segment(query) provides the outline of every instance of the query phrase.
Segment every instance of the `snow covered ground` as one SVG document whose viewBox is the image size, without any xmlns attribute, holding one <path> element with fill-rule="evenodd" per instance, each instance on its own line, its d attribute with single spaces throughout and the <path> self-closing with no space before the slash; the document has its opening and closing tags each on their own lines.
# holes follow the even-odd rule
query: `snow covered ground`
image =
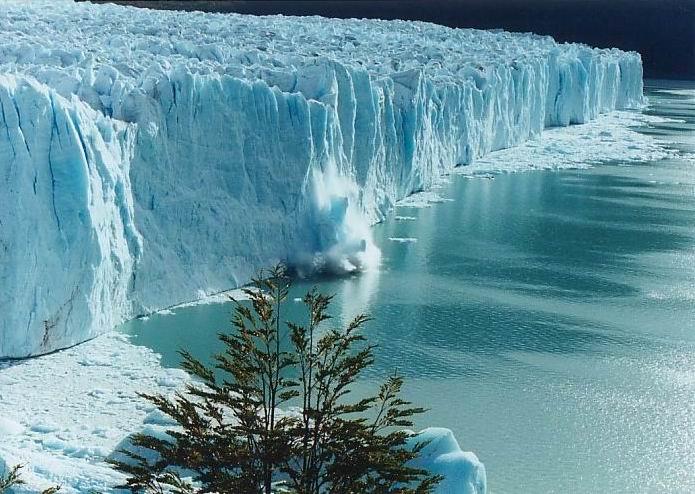
<svg viewBox="0 0 695 494">
<path fill-rule="evenodd" d="M 26 486 L 15 492 L 28 494 L 59 483 L 63 492 L 72 493 L 107 492 L 122 479 L 104 460 L 128 434 L 142 429 L 157 416 L 152 407 L 137 396 L 136 392 L 157 392 L 168 394 L 184 384 L 188 378 L 182 370 L 161 368 L 158 356 L 148 349 L 130 344 L 123 334 L 111 333 L 75 347 L 35 359 L 0 364 L 0 471 L 4 465 L 23 464 Z"/>
<path fill-rule="evenodd" d="M 249 16 L 156 11 L 56 0 L 8 1 L 0 8 L 0 254 L 0 356 L 32 356 L 76 344 L 108 330 L 121 320 L 239 286 L 260 268 L 283 258 L 308 268 L 357 269 L 379 258 L 368 227 L 411 193 L 429 189 L 457 165 L 472 164 L 492 151 L 512 147 L 538 135 L 546 127 L 588 122 L 603 112 L 642 105 L 642 68 L 639 54 L 558 43 L 544 36 L 453 29 L 417 22 Z M 536 167 L 531 154 L 520 167 Z"/>
</svg>

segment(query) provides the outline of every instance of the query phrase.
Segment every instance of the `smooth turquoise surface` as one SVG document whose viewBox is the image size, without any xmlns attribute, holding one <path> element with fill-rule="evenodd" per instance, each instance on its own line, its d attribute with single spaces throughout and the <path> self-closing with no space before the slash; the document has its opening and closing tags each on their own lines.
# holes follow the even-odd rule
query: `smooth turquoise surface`
<svg viewBox="0 0 695 494">
<path fill-rule="evenodd" d="M 623 166 L 617 162 L 585 170 L 497 175 L 494 180 L 455 178 L 443 194 L 455 200 L 424 209 L 398 209 L 398 215 L 417 217 L 415 221 L 390 220 L 373 228 L 383 256 L 380 270 L 348 278 L 319 281 L 321 290 L 336 294 L 333 315 L 345 319 L 363 310 L 375 317 L 367 331 L 379 346 L 377 366 L 360 385 L 369 387 L 395 369 L 407 377 L 407 397 L 432 410 L 418 423 L 452 428 L 464 449 L 475 451 L 487 467 L 490 493 L 695 493 L 695 164 L 685 159 Z M 133 341 L 162 353 L 164 365 L 177 366 L 176 348 L 184 346 L 202 358 L 219 349 L 215 334 L 228 327 L 229 305 L 207 305 L 176 310 L 175 315 L 158 315 L 126 324 L 123 330 L 134 335 Z M 688 121 L 684 124 L 659 124 L 640 130 L 664 137 L 684 152 L 695 152 L 695 101 L 692 95 L 655 92 L 648 86 L 652 113 Z M 413 237 L 416 243 L 389 242 L 388 237 Z M 289 318 L 298 317 L 301 304 L 292 302 Z M 311 285 L 299 284 L 295 298 Z"/>
</svg>

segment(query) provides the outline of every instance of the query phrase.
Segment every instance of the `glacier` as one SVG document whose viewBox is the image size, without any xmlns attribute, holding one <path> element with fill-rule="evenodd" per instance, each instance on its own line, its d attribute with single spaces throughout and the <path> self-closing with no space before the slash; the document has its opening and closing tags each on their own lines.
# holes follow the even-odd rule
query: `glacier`
<svg viewBox="0 0 695 494">
<path fill-rule="evenodd" d="M 83 342 L 130 318 L 242 285 L 260 268 L 283 259 L 303 270 L 324 269 L 352 271 L 374 262 L 379 253 L 371 240 L 370 225 L 383 219 L 399 200 L 435 185 L 441 176 L 498 150 L 516 146 L 540 134 L 545 128 L 585 123 L 606 112 L 643 105 L 642 66 L 640 54 L 557 42 L 546 36 L 447 28 L 422 22 L 250 16 L 141 10 L 121 6 L 39 0 L 31 3 L 8 1 L 0 9 L 0 188 L 0 357 L 24 357 L 42 354 Z"/>
</svg>

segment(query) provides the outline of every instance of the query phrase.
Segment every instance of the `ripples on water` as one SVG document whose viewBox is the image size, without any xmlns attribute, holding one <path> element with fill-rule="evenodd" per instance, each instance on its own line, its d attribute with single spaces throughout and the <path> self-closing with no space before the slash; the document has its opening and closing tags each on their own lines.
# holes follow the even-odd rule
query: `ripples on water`
<svg viewBox="0 0 695 494">
<path fill-rule="evenodd" d="M 335 309 L 344 319 L 364 310 L 376 317 L 368 331 L 380 348 L 377 365 L 364 380 L 365 387 L 396 369 L 407 377 L 407 397 L 432 409 L 419 424 L 452 427 L 463 446 L 476 452 L 487 467 L 491 493 L 647 492 L 695 493 L 695 171 L 693 162 L 683 159 L 623 166 L 615 162 L 587 170 L 500 175 L 493 180 L 454 179 L 443 195 L 456 199 L 427 209 L 400 209 L 397 214 L 417 221 L 390 221 L 374 228 L 384 258 L 380 272 L 321 283 L 322 290 L 337 293 Z M 166 365 L 177 365 L 175 349 L 184 344 L 202 357 L 218 349 L 214 334 L 227 325 L 229 306 L 188 307 L 171 316 L 157 316 L 127 324 L 124 330 L 136 334 L 135 341 L 161 351 Z M 640 130 L 670 141 L 683 152 L 695 152 L 695 91 L 664 92 L 663 86 L 648 87 L 652 113 L 687 122 L 655 124 Z M 388 238 L 415 238 L 418 242 L 391 242 Z M 299 285 L 295 297 L 309 286 Z"/>
</svg>

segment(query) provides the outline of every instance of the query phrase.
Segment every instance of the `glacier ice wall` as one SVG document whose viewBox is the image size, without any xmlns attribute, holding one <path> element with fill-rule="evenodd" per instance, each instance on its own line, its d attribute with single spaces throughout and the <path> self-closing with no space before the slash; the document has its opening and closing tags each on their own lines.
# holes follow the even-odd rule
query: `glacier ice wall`
<svg viewBox="0 0 695 494">
<path fill-rule="evenodd" d="M 101 115 L 77 100 L 68 101 L 45 86 L 23 78 L 0 75 L 0 144 L 2 192 L 0 200 L 0 252 L 2 259 L 0 274 L 0 356 L 18 356 L 47 351 L 84 341 L 117 323 L 129 307 L 127 296 L 134 265 L 141 252 L 141 238 L 135 227 L 128 166 L 132 137 L 128 126 Z"/>
<path fill-rule="evenodd" d="M 306 268 L 356 269 L 376 256 L 368 231 L 400 198 L 427 188 L 454 166 L 468 164 L 491 151 L 517 145 L 549 127 L 587 122 L 602 112 L 642 105 L 642 66 L 639 54 L 554 42 L 551 38 L 527 34 L 451 29 L 419 22 L 249 16 L 136 10 L 126 7 L 64 2 L 5 3 L 0 14 L 0 206 L 0 314 L 0 356 L 20 357 L 42 353 L 85 340 L 132 315 L 158 309 L 242 284 L 260 267 L 284 258 Z"/>
</svg>

